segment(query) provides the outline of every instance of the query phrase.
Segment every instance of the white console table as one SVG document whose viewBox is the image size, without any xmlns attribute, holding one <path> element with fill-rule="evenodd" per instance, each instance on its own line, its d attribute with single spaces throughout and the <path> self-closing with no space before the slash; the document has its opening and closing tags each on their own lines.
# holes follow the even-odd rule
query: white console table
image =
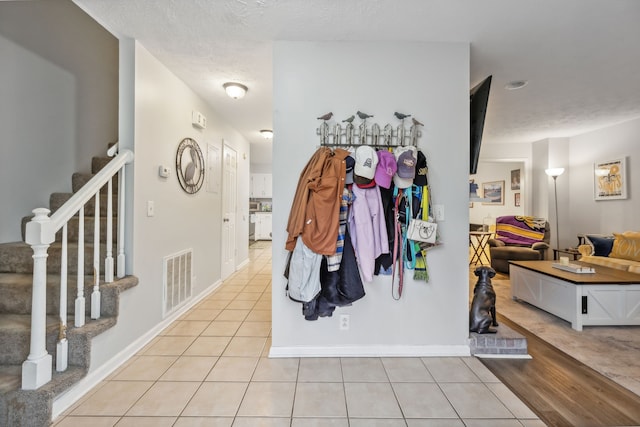
<svg viewBox="0 0 640 427">
<path fill-rule="evenodd" d="M 581 331 L 584 325 L 640 325 L 640 275 L 605 267 L 595 266 L 596 272 L 591 274 L 579 274 L 552 268 L 553 261 L 511 261 L 510 266 L 510 281 L 513 300 L 521 300 L 570 322 L 573 329 Z"/>
</svg>

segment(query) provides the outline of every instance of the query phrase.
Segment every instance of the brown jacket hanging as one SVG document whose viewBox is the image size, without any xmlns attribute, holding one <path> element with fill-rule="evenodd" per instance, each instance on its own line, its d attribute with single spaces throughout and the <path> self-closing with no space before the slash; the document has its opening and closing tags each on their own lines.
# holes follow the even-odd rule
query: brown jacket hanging
<svg viewBox="0 0 640 427">
<path fill-rule="evenodd" d="M 288 236 L 285 248 L 290 251 L 294 250 L 296 238 L 301 235 L 306 246 L 316 253 L 324 255 L 333 255 L 336 249 L 339 221 L 339 212 L 346 171 L 345 159 L 350 153 L 346 150 L 339 148 L 332 150 L 327 147 L 320 147 L 314 154 L 301 173 L 291 209 L 287 227 Z"/>
</svg>

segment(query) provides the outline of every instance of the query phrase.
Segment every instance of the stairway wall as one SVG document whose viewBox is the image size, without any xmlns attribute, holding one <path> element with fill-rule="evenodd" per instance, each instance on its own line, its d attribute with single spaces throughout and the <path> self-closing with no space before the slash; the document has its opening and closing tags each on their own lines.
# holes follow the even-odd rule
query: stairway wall
<svg viewBox="0 0 640 427">
<path fill-rule="evenodd" d="M 85 159 L 104 152 L 104 142 L 118 140 L 118 40 L 69 0 L 48 2 L 0 2 L 0 49 L 3 63 L 11 64 L 11 67 L 0 67 L 0 109 L 3 113 L 0 118 L 0 197 L 12 203 L 0 203 L 0 242 L 20 241 L 20 219 L 36 207 L 47 207 L 49 194 L 54 191 L 70 192 L 69 174 L 75 171 L 88 172 L 89 166 Z M 21 195 L 15 198 L 17 185 Z"/>
</svg>

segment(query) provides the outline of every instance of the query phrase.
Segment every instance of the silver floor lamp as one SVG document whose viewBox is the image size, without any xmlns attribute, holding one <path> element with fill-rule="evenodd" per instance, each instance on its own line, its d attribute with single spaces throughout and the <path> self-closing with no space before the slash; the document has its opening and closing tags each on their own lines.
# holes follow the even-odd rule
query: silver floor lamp
<svg viewBox="0 0 640 427">
<path fill-rule="evenodd" d="M 556 228 L 556 245 L 557 249 L 560 249 L 559 240 L 559 227 L 558 210 L 557 187 L 557 177 L 563 174 L 565 168 L 549 168 L 544 171 L 548 176 L 552 177 L 554 181 L 555 210 Z"/>
</svg>

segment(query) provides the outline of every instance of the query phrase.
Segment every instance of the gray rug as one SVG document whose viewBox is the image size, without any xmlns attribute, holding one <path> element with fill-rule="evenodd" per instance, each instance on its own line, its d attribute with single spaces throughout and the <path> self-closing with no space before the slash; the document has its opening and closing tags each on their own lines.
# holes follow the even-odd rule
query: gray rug
<svg viewBox="0 0 640 427">
<path fill-rule="evenodd" d="M 512 301 L 509 281 L 506 276 L 496 277 L 492 281 L 497 296 L 496 306 L 498 313 L 524 328 L 564 352 L 640 396 L 640 326 L 585 326 L 581 332 L 572 329 L 570 323 L 524 302 Z"/>
</svg>

